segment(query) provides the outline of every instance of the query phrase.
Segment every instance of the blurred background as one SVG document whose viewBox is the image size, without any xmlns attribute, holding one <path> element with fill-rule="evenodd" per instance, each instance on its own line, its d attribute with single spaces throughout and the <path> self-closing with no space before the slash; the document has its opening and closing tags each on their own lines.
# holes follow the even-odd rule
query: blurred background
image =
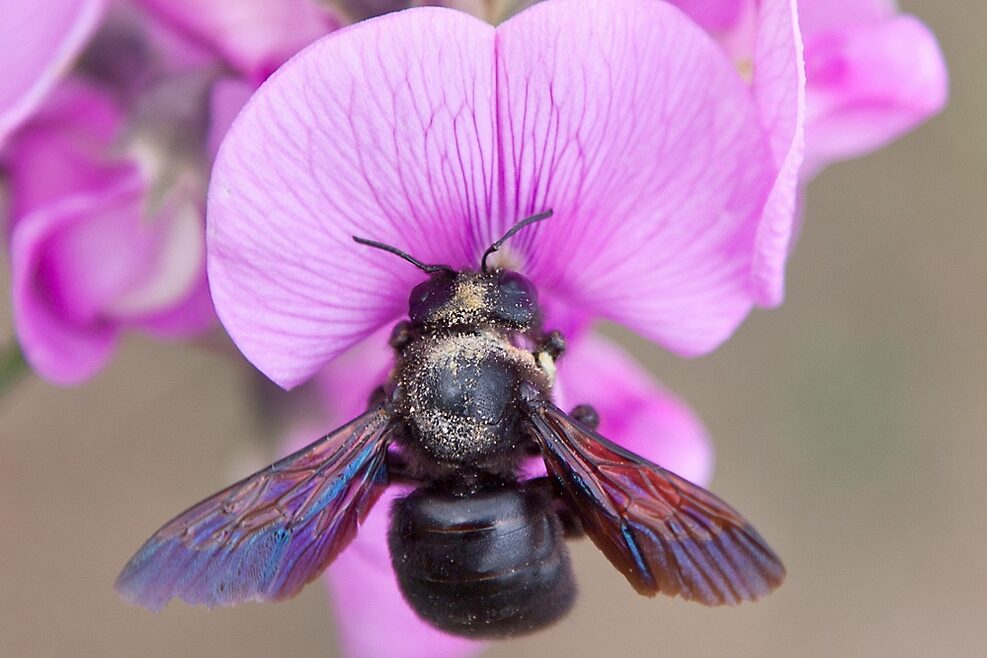
<svg viewBox="0 0 987 658">
<path fill-rule="evenodd" d="M 692 362 L 675 358 L 626 333 L 611 330 L 662 380 L 700 412 L 716 442 L 717 468 L 712 488 L 748 514 L 786 562 L 789 578 L 778 592 L 759 604 L 724 610 L 638 596 L 587 540 L 572 547 L 582 597 L 568 620 L 537 636 L 495 645 L 486 656 L 872 656 L 983 655 L 987 642 L 987 565 L 981 554 L 987 542 L 987 184 L 987 49 L 984 2 L 903 1 L 937 33 L 951 68 L 952 98 L 947 111 L 916 132 L 873 156 L 829 168 L 809 187 L 805 228 L 789 270 L 787 302 L 778 311 L 754 313 L 731 341 L 713 355 Z M 322 587 L 310 587 L 294 600 L 280 605 L 251 605 L 208 613 L 175 604 L 157 616 L 121 602 L 110 587 L 120 568 L 154 526 L 265 458 L 264 438 L 251 409 L 253 396 L 240 371 L 221 355 L 131 338 L 109 369 L 78 390 L 60 390 L 30 378 L 0 401 L 0 656 L 84 656 L 338 655 L 327 598 Z M 7 281 L 1 282 L 0 339 L 12 338 Z"/>
</svg>

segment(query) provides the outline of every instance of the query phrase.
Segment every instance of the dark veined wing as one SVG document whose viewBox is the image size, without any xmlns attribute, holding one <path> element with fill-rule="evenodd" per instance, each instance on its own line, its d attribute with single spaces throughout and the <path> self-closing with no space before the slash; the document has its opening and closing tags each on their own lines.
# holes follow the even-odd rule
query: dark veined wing
<svg viewBox="0 0 987 658">
<path fill-rule="evenodd" d="M 786 574 L 782 563 L 751 525 L 737 512 L 713 494 L 656 465 L 617 446 L 549 403 L 533 403 L 528 420 L 544 456 L 549 475 L 554 479 L 569 507 L 577 514 L 589 536 L 639 593 L 649 596 L 661 593 L 711 605 L 729 605 L 762 597 L 778 587 Z"/>
<path fill-rule="evenodd" d="M 378 406 L 316 442 L 195 505 L 159 529 L 130 560 L 114 584 L 123 599 L 157 611 L 175 596 L 193 605 L 226 606 L 252 600 L 266 601 L 290 598 L 321 573 L 354 536 L 361 521 L 389 482 L 385 463 L 391 415 Z"/>
</svg>

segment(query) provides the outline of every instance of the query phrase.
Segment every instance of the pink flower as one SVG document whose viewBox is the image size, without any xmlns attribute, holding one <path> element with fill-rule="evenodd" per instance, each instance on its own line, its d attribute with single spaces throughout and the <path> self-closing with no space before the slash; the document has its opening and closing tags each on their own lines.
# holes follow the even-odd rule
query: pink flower
<svg viewBox="0 0 987 658">
<path fill-rule="evenodd" d="M 188 38 L 206 46 L 227 62 L 235 71 L 257 85 L 279 66 L 303 47 L 339 27 L 341 21 L 328 11 L 324 3 L 313 0 L 136 0 L 144 7 L 165 23 L 177 29 Z"/>
<path fill-rule="evenodd" d="M 106 5 L 106 0 L 51 0 L 41 7 L 36 0 L 4 0 L 0 25 L 0 98 L 0 148 L 11 133 L 33 113 L 67 71 L 98 25 Z"/>
<path fill-rule="evenodd" d="M 933 33 L 915 17 L 899 13 L 894 0 L 800 0 L 800 20 L 804 36 L 807 77 L 807 151 L 803 177 L 809 178 L 830 162 L 860 156 L 882 147 L 908 132 L 944 108 L 948 95 L 948 74 L 943 56 Z"/>
<path fill-rule="evenodd" d="M 205 280 L 201 195 L 195 191 L 196 179 L 187 177 L 178 181 L 151 206 L 151 182 L 137 160 L 111 157 L 111 148 L 123 127 L 123 117 L 114 103 L 98 90 L 75 80 L 62 86 L 36 116 L 14 137 L 5 156 L 9 171 L 12 222 L 10 240 L 15 327 L 27 360 L 37 372 L 52 383 L 72 386 L 90 377 L 107 362 L 122 329 L 138 328 L 162 338 L 182 338 L 199 333 L 213 324 L 213 316 Z"/>
<path fill-rule="evenodd" d="M 204 213 L 207 170 L 222 135 L 262 77 L 300 47 L 335 26 L 313 20 L 317 8 L 305 15 L 298 6 L 288 13 L 280 1 L 264 0 L 231 7 L 230 3 L 166 3 L 168 22 L 123 4 L 115 5 L 82 55 L 70 77 L 12 139 L 2 158 L 10 189 L 10 239 L 15 326 L 27 360 L 38 373 L 53 384 L 72 385 L 88 379 L 107 363 L 120 332 L 134 328 L 168 340 L 195 337 L 215 324 L 205 276 Z M 42 14 L 74 15 L 54 0 L 14 6 L 10 23 L 36 24 Z M 89 8 L 85 25 L 90 33 L 102 12 Z M 85 38 L 77 35 L 73 53 L 62 56 L 65 69 Z M 191 26 L 179 23 L 192 15 L 198 22 Z M 243 75 L 229 74 L 231 66 Z"/>
<path fill-rule="evenodd" d="M 594 317 L 617 321 L 685 356 L 707 352 L 726 339 L 756 303 L 755 262 L 778 257 L 779 242 L 763 239 L 765 208 L 798 128 L 766 117 L 758 99 L 799 92 L 797 67 L 778 60 L 794 57 L 792 49 L 766 48 L 761 61 L 765 77 L 758 96 L 706 34 L 663 2 L 548 0 L 495 29 L 462 13 L 423 8 L 367 21 L 315 43 L 278 71 L 247 104 L 220 149 L 209 194 L 208 244 L 210 281 L 218 313 L 241 350 L 261 371 L 288 389 L 317 374 L 329 405 L 322 430 L 363 410 L 368 392 L 386 376 L 390 355 L 379 332 L 407 312 L 407 296 L 422 274 L 406 263 L 352 243 L 353 233 L 388 242 L 426 261 L 476 269 L 482 251 L 518 219 L 551 208 L 554 217 L 515 236 L 497 256 L 535 282 L 548 315 L 546 324 L 566 332 L 570 347 L 560 364 L 557 397 L 561 403 L 591 402 L 601 410 L 603 433 L 702 484 L 711 472 L 711 451 L 702 425 L 688 408 L 658 386 L 615 346 L 587 331 Z M 440 635 L 418 620 L 398 595 L 383 539 L 388 505 L 378 504 L 352 545 L 327 572 L 348 656 L 462 656 L 478 646 Z M 795 79 L 766 73 L 795 70 Z"/>
<path fill-rule="evenodd" d="M 915 17 L 899 13 L 895 0 L 798 0 L 798 17 L 806 62 L 806 149 L 801 178 L 806 181 L 829 163 L 870 153 L 901 136 L 940 111 L 948 100 L 948 75 L 943 57 L 933 33 Z M 765 10 L 773 4 L 771 0 L 671 0 L 706 28 L 742 66 L 747 66 L 745 51 Z"/>
<path fill-rule="evenodd" d="M 784 269 L 801 209 L 798 202 L 799 187 L 791 185 L 794 178 L 806 182 L 829 162 L 865 154 L 896 139 L 942 109 L 947 97 L 947 72 L 933 34 L 915 18 L 898 14 L 894 0 L 801 0 L 797 1 L 798 27 L 794 34 L 788 24 L 795 21 L 796 0 L 670 0 L 708 30 L 740 70 L 749 73 L 755 96 L 773 135 L 773 151 L 778 169 L 778 181 L 766 208 L 761 239 L 775 244 L 755 266 L 754 276 L 759 304 L 777 306 L 784 299 Z M 804 41 L 805 72 L 801 71 L 800 55 L 794 59 L 774 57 L 773 50 L 801 53 Z M 791 81 L 796 76 L 805 81 L 805 96 L 793 93 Z M 804 121 L 805 136 L 799 131 Z"/>
</svg>

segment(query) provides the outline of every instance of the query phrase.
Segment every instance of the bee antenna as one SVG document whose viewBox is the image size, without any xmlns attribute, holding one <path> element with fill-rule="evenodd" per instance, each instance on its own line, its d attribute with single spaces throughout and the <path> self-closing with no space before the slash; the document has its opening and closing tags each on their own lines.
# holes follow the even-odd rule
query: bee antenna
<svg viewBox="0 0 987 658">
<path fill-rule="evenodd" d="M 492 244 L 488 248 L 484 253 L 481 260 L 481 269 L 484 273 L 488 272 L 487 259 L 490 255 L 499 250 L 502 245 L 510 238 L 522 229 L 531 224 L 550 218 L 554 214 L 552 209 L 530 216 L 518 222 L 512 227 L 498 240 Z"/>
<path fill-rule="evenodd" d="M 445 265 L 435 265 L 425 264 L 412 256 L 392 246 L 379 242 L 356 236 L 352 236 L 353 240 L 359 244 L 382 250 L 396 255 L 414 265 L 426 273 L 431 274 L 440 271 L 444 271 L 455 272 L 452 267 Z"/>
</svg>

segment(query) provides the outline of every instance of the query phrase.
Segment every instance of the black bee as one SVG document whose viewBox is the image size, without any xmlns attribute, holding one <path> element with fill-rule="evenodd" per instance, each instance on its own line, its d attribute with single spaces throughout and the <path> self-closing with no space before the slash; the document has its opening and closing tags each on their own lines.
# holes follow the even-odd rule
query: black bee
<svg viewBox="0 0 987 658">
<path fill-rule="evenodd" d="M 710 605 L 734 604 L 766 595 L 781 584 L 786 571 L 777 557 L 745 519 L 713 494 L 616 445 L 594 432 L 599 419 L 592 407 L 581 405 L 568 415 L 551 403 L 556 360 L 564 351 L 564 338 L 556 331 L 543 331 L 535 286 L 515 271 L 488 268 L 487 258 L 522 227 L 551 216 L 549 211 L 520 222 L 485 252 L 477 272 L 424 264 L 388 245 L 357 238 L 358 242 L 397 254 L 430 275 L 411 292 L 408 318 L 395 327 L 391 339 L 397 363 L 367 412 L 318 441 L 192 507 L 157 531 L 126 565 L 115 586 L 125 599 L 158 610 L 174 597 L 209 607 L 290 597 L 319 575 L 354 537 L 360 522 L 391 480 L 415 483 L 416 491 L 394 505 L 388 542 L 402 594 L 423 619 L 446 632 L 475 638 L 515 636 L 544 627 L 567 614 L 576 596 L 565 538 L 587 534 L 641 595 L 662 593 Z M 541 454 L 549 476 L 523 481 L 518 476 L 523 458 Z"/>
</svg>

